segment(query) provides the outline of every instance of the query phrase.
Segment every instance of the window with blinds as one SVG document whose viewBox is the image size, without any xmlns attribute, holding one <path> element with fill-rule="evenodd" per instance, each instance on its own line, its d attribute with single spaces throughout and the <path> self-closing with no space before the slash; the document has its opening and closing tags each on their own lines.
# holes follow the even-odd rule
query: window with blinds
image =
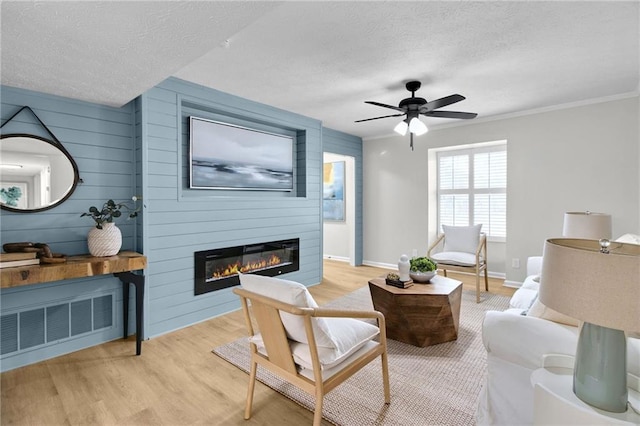
<svg viewBox="0 0 640 426">
<path fill-rule="evenodd" d="M 442 225 L 461 226 L 466 226 L 474 224 L 482 224 L 482 231 L 490 238 L 495 241 L 506 240 L 506 232 L 507 146 L 505 141 L 498 144 L 492 144 L 488 146 L 473 147 L 456 150 L 441 151 L 437 153 L 438 180 L 437 187 L 438 209 L 438 231 L 442 230 Z"/>
</svg>

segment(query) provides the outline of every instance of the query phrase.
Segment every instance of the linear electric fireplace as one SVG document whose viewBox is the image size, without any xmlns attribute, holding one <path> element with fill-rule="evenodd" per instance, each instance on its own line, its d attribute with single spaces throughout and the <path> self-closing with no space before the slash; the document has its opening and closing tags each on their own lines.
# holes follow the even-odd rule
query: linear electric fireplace
<svg viewBox="0 0 640 426">
<path fill-rule="evenodd" d="M 195 252 L 194 256 L 195 268 L 195 295 L 201 294 L 229 287 L 235 286 L 240 284 L 238 273 L 250 273 L 268 276 L 275 276 L 299 270 L 299 239 L 283 240 Z"/>
</svg>

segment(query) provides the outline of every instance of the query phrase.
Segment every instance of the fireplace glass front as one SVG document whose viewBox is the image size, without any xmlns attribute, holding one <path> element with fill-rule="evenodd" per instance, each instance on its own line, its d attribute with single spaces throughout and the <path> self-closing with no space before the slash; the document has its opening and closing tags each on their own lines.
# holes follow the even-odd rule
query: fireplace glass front
<svg viewBox="0 0 640 426">
<path fill-rule="evenodd" d="M 195 295 L 201 294 L 225 288 L 240 285 L 238 273 L 250 273 L 267 276 L 277 276 L 299 270 L 299 239 L 283 240 L 201 251 L 194 253 L 195 271 Z"/>
</svg>

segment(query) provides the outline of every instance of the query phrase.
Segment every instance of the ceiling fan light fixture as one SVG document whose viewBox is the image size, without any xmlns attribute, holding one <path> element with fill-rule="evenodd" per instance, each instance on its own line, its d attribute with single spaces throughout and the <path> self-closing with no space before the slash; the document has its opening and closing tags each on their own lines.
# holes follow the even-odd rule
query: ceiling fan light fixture
<svg viewBox="0 0 640 426">
<path fill-rule="evenodd" d="M 406 135 L 409 128 L 409 126 L 406 121 L 407 120 L 403 120 L 397 124 L 394 129 L 395 132 L 403 136 Z"/>
<path fill-rule="evenodd" d="M 415 117 L 413 118 L 412 118 L 409 124 L 409 130 L 414 134 L 418 136 L 422 135 L 428 132 L 428 129 L 426 125 L 416 117 Z"/>
</svg>

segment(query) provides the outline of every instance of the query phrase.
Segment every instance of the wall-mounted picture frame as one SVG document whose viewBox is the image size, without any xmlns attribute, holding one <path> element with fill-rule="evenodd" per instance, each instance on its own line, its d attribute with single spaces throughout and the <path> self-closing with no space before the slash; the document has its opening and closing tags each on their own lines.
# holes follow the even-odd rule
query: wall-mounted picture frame
<svg viewBox="0 0 640 426">
<path fill-rule="evenodd" d="M 24 182 L 8 182 L 4 181 L 0 183 L 0 202 L 7 206 L 18 209 L 23 210 L 28 208 L 28 198 L 30 194 L 28 192 L 28 183 Z"/>
<path fill-rule="evenodd" d="M 323 168 L 323 219 L 327 221 L 345 221 L 345 198 L 344 194 L 345 178 L 345 162 L 342 161 L 324 163 Z"/>
<path fill-rule="evenodd" d="M 272 133 L 231 124 L 190 116 L 190 188 L 199 189 L 250 190 L 293 191 L 293 161 L 294 138 L 290 136 Z"/>
</svg>

